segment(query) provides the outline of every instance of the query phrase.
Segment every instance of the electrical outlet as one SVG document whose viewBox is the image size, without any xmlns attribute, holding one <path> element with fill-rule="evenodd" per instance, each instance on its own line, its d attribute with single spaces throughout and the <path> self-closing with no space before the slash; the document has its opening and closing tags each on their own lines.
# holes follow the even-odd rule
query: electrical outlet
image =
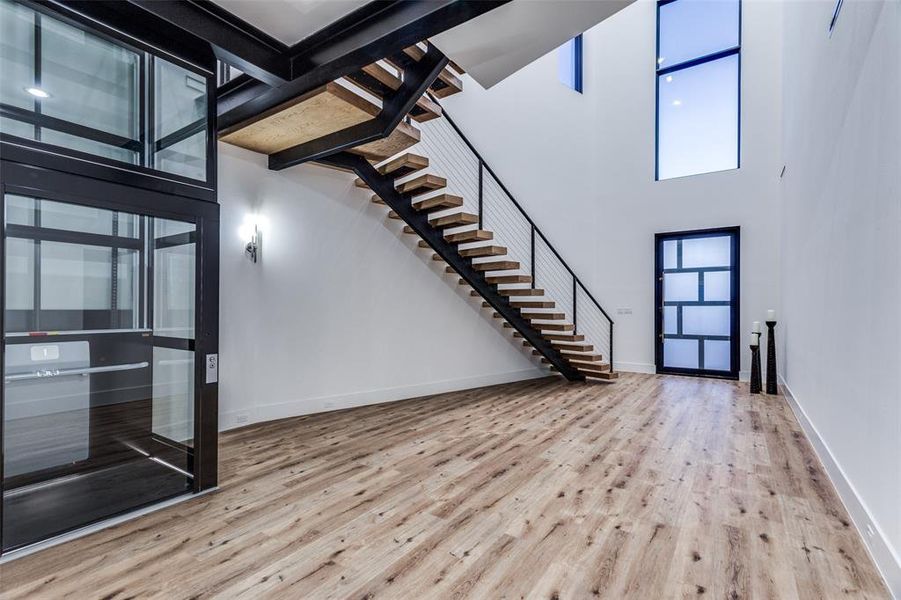
<svg viewBox="0 0 901 600">
<path fill-rule="evenodd" d="M 872 524 L 871 523 L 867 523 L 866 528 L 867 535 L 870 537 L 874 537 L 875 535 L 875 530 Z"/>
<path fill-rule="evenodd" d="M 235 414 L 235 423 L 239 425 L 249 423 L 249 412 L 240 412 Z"/>
</svg>

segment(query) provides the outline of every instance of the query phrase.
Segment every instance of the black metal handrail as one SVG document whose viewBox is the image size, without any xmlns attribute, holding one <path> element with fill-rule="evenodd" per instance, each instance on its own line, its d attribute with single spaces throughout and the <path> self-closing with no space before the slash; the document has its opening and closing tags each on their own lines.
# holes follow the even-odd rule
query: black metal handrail
<svg viewBox="0 0 901 600">
<path fill-rule="evenodd" d="M 487 171 L 523 217 L 530 224 L 531 268 L 532 287 L 535 287 L 536 275 L 535 244 L 536 234 L 544 242 L 572 278 L 572 293 L 574 334 L 578 332 L 577 313 L 577 289 L 580 288 L 607 320 L 609 324 L 609 339 L 608 358 L 611 370 L 613 369 L 613 320 L 607 312 L 563 258 L 557 250 L 522 207 L 493 170 L 451 117 L 446 108 L 442 105 L 442 115 L 477 159 L 479 163 L 478 182 L 478 210 L 479 228 L 483 227 L 483 171 Z M 438 99 L 429 92 L 428 96 L 435 102 L 440 105 Z"/>
</svg>

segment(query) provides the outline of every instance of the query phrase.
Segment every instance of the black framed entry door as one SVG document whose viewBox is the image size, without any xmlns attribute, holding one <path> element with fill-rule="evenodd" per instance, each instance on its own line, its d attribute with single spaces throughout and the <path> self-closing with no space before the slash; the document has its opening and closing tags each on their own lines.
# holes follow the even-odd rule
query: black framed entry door
<svg viewBox="0 0 901 600">
<path fill-rule="evenodd" d="M 656 369 L 658 373 L 710 376 L 737 379 L 740 361 L 738 324 L 739 310 L 739 279 L 740 231 L 737 227 L 657 234 L 655 255 L 656 273 Z"/>
</svg>

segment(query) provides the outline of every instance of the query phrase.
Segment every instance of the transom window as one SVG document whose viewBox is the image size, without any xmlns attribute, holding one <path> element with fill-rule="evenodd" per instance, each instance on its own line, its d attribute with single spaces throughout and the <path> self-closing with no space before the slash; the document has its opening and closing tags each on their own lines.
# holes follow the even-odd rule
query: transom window
<svg viewBox="0 0 901 600">
<path fill-rule="evenodd" d="M 193 180 L 207 181 L 207 78 L 203 75 L 98 33 L 86 30 L 75 24 L 11 0 L 0 1 L 0 133 L 89 154 L 94 157 L 165 172 Z"/>
<path fill-rule="evenodd" d="M 741 35 L 740 0 L 659 0 L 657 7 L 657 137 L 656 178 L 660 180 L 738 168 L 740 161 L 740 43 Z"/>
</svg>

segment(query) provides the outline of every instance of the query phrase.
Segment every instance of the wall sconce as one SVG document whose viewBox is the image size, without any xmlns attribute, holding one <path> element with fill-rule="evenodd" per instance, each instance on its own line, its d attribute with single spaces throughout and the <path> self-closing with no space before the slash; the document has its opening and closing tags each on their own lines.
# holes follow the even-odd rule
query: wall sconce
<svg viewBox="0 0 901 600">
<path fill-rule="evenodd" d="M 256 219 L 252 217 L 247 217 L 242 225 L 240 229 L 241 238 L 245 241 L 245 253 L 253 263 L 258 262 L 261 242 L 261 229 Z"/>
</svg>

